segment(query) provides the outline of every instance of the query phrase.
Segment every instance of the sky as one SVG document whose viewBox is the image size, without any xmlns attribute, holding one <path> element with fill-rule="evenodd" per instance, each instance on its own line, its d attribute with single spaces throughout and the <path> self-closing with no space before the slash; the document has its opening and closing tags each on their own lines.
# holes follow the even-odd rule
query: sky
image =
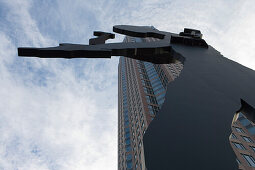
<svg viewBox="0 0 255 170">
<path fill-rule="evenodd" d="M 112 32 L 112 26 L 122 24 L 134 25 L 153 26 L 160 30 L 178 33 L 185 27 L 201 30 L 204 39 L 226 57 L 254 70 L 255 70 L 255 11 L 255 0 L 249 0 L 156 0 L 73 0 L 42 0 L 38 1 L 26 0 L 0 0 L 0 170 L 78 170 L 82 169 L 97 170 L 101 169 L 112 170 L 117 169 L 117 129 L 118 57 L 112 57 L 112 59 L 73 59 L 69 60 L 59 59 L 21 58 L 17 56 L 17 47 L 43 47 L 56 46 L 60 43 L 76 43 L 87 44 L 95 30 Z M 116 35 L 115 39 L 107 42 L 119 42 L 123 40 L 123 35 Z"/>
</svg>

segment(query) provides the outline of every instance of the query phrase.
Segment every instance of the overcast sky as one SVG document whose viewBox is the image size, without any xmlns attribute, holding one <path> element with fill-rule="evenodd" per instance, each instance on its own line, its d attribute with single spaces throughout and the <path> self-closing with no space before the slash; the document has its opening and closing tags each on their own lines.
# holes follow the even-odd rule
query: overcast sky
<svg viewBox="0 0 255 170">
<path fill-rule="evenodd" d="M 0 170 L 35 170 L 79 170 L 83 169 L 94 170 L 110 170 L 117 169 L 117 74 L 118 58 L 106 59 L 74 59 L 70 60 L 60 59 L 21 58 L 17 57 L 17 47 L 24 46 L 42 47 L 55 46 L 64 42 L 87 44 L 92 35 L 94 30 L 107 31 L 112 32 L 112 25 L 125 24 L 154 26 L 161 31 L 180 32 L 185 27 L 200 29 L 208 43 L 221 52 L 224 56 L 255 70 L 255 0 L 249 0 L 160 0 L 93 0 L 42 0 L 38 1 L 26 0 L 0 0 Z M 115 41 L 122 41 L 123 37 L 118 34 Z"/>
</svg>

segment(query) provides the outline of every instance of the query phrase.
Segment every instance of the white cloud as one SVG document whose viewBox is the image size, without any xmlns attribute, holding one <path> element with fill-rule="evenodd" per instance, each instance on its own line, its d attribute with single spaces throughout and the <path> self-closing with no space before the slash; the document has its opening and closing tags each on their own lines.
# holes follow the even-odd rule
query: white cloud
<svg viewBox="0 0 255 170">
<path fill-rule="evenodd" d="M 105 91 L 97 91 L 89 84 L 91 80 L 84 80 L 80 82 L 76 79 L 73 71 L 71 67 L 64 68 L 55 61 L 56 73 L 56 78 L 48 80 L 46 88 L 34 85 L 32 78 L 26 87 L 17 75 L 13 74 L 14 78 L 5 78 L 1 76 L 2 81 L 0 91 L 1 100 L 0 104 L 1 120 L 1 134 L 0 145 L 2 153 L 0 153 L 1 166 L 5 169 L 13 169 L 17 168 L 32 169 L 36 167 L 47 169 L 97 169 L 100 167 L 106 169 L 114 169 L 117 163 L 112 159 L 117 156 L 115 150 L 117 145 L 116 141 L 112 139 L 116 133 L 117 124 L 116 123 L 116 106 L 117 102 L 116 97 L 117 91 L 113 93 L 112 89 L 106 89 L 107 87 L 101 87 Z M 102 78 L 111 81 L 111 76 L 104 75 L 107 77 L 97 77 L 99 82 L 103 82 Z M 105 68 L 111 69 L 109 63 Z M 115 98 L 112 102 L 107 98 Z M 37 153 L 32 152 L 36 147 Z M 116 85 L 113 87 L 107 86 L 116 89 Z"/>
<path fill-rule="evenodd" d="M 32 4 L 32 1 L 28 0 L 22 0 L 18 1 L 14 0 L 9 0 L 7 1 L 3 1 L 2 3 L 7 6 L 9 10 L 7 14 L 6 19 L 9 23 L 12 23 L 12 28 L 14 32 L 14 37 L 16 37 L 17 38 L 19 43 L 26 45 L 28 44 L 33 45 L 39 46 L 43 45 L 43 46 L 54 43 L 49 39 L 41 34 L 38 27 L 36 23 L 33 19 L 29 12 L 30 9 Z"/>
<path fill-rule="evenodd" d="M 109 24 L 113 25 L 116 24 L 145 25 L 152 25 L 161 30 L 173 32 L 178 32 L 182 31 L 184 27 L 200 29 L 204 35 L 205 40 L 211 45 L 221 52 L 224 56 L 240 63 L 255 70 L 255 54 L 254 50 L 255 42 L 255 35 L 251 31 L 255 29 L 255 25 L 253 21 L 254 17 L 254 12 L 255 2 L 251 0 L 225 1 L 218 0 L 212 1 L 205 0 L 197 1 L 190 0 L 180 1 L 179 0 L 151 1 L 143 0 L 145 1 L 132 1 L 124 2 L 120 5 L 116 3 L 116 5 L 112 5 L 112 7 L 106 6 L 105 8 L 107 12 L 104 11 L 105 15 L 101 16 L 102 23 L 106 25 Z"/>
<path fill-rule="evenodd" d="M 8 77 L 6 78 L 1 76 L 1 86 L 0 90 L 1 102 L 0 106 L 1 118 L 1 140 L 0 151 L 4 151 L 0 155 L 3 168 L 8 169 L 22 168 L 27 169 L 38 167 L 44 167 L 48 169 L 79 169 L 96 169 L 99 167 L 105 167 L 105 169 L 114 169 L 117 163 L 112 159 L 117 156 L 113 149 L 116 149 L 117 143 L 112 138 L 116 132 L 117 125 L 116 122 L 116 97 L 117 92 L 101 87 L 107 92 L 101 91 L 97 91 L 89 84 L 91 80 L 84 80 L 80 82 L 76 79 L 73 71 L 71 67 L 64 68 L 55 61 L 56 77 L 47 81 L 47 87 L 34 86 L 32 78 L 27 84 L 22 84 L 22 77 L 20 78 L 16 75 L 10 73 L 13 78 Z M 107 77 L 98 77 L 98 81 L 102 82 L 104 78 L 112 81 L 110 76 L 104 75 Z M 111 69 L 109 63 L 105 68 Z M 39 154 L 33 152 L 35 147 Z M 116 89 L 116 85 L 113 87 L 107 87 Z M 114 98 L 111 102 L 108 98 Z"/>
<path fill-rule="evenodd" d="M 0 148 L 0 169 L 99 169 L 112 169 L 116 168 L 116 151 L 117 143 L 114 139 L 117 128 L 116 115 L 117 117 L 117 98 L 116 83 L 112 85 L 112 82 L 116 82 L 116 76 L 117 67 L 112 67 L 112 63 L 116 64 L 117 61 L 99 62 L 95 60 L 88 61 L 87 63 L 82 60 L 76 60 L 85 66 L 78 71 L 75 71 L 76 62 L 74 61 L 51 59 L 53 60 L 28 58 L 22 59 L 17 57 L 16 47 L 13 42 L 24 45 L 41 46 L 52 45 L 55 41 L 46 37 L 40 32 L 35 20 L 31 17 L 29 12 L 31 5 L 29 1 L 24 1 L 19 4 L 12 2 L 5 2 L 9 10 L 7 17 L 7 21 L 12 22 L 11 29 L 19 29 L 15 35 L 16 39 L 11 39 L 12 35 L 4 32 L 0 34 L 0 50 L 1 48 L 0 59 L 1 63 L 0 68 L 0 94 L 1 98 L 0 107 Z M 80 78 L 79 73 L 84 74 L 84 77 Z M 99 89 L 93 88 L 95 84 Z M 93 73 L 93 77 L 87 73 Z M 24 8 L 19 9 L 22 4 Z"/>
<path fill-rule="evenodd" d="M 227 57 L 244 65 L 255 70 L 255 34 L 251 34 L 255 28 L 255 23 L 253 22 L 255 15 L 253 11 L 255 10 L 255 1 L 243 1 L 241 5 L 238 8 L 238 9 L 230 19 L 230 23 L 225 26 L 223 25 L 222 27 L 225 32 L 220 32 L 217 37 L 213 37 L 213 34 L 209 37 L 213 45 Z M 218 28 L 219 30 L 222 28 Z"/>
</svg>

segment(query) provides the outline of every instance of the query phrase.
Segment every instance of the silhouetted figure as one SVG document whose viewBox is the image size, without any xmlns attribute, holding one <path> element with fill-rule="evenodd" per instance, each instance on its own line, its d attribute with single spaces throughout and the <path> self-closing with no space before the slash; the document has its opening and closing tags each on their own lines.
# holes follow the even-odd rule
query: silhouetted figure
<svg viewBox="0 0 255 170">
<path fill-rule="evenodd" d="M 113 31 L 125 35 L 144 38 L 149 37 L 160 39 L 160 41 L 149 42 L 129 43 L 115 43 L 105 44 L 105 40 L 115 37 L 109 33 L 99 33 L 94 35 L 99 35 L 98 39 L 92 39 L 89 45 L 65 44 L 61 44 L 57 47 L 43 48 L 19 48 L 18 51 L 19 56 L 34 56 L 44 58 L 109 58 L 112 56 L 123 56 L 135 59 L 161 64 L 173 63 L 177 60 L 184 64 L 184 68 L 179 77 L 168 85 L 165 102 L 155 118 L 149 126 L 143 138 L 145 155 L 146 166 L 148 170 L 165 170 L 172 169 L 176 170 L 199 169 L 214 170 L 216 169 L 229 170 L 237 169 L 237 165 L 233 151 L 229 143 L 229 136 L 231 132 L 231 126 L 233 115 L 240 107 L 240 98 L 255 107 L 255 72 L 252 70 L 224 57 L 217 51 L 203 40 L 201 31 L 192 29 L 184 29 L 184 32 L 177 34 L 157 30 L 153 27 L 143 26 L 136 26 L 118 25 L 113 27 Z M 255 116 L 250 115 L 251 119 Z"/>
</svg>

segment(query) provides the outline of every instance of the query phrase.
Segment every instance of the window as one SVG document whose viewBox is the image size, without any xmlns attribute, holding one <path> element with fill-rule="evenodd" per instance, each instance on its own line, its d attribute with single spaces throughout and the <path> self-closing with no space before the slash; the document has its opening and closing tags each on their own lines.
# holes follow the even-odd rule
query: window
<svg viewBox="0 0 255 170">
<path fill-rule="evenodd" d="M 159 83 L 157 82 L 161 80 L 157 77 L 157 78 L 151 81 L 152 86 L 155 86 L 156 83 Z"/>
<path fill-rule="evenodd" d="M 233 144 L 234 144 L 236 148 L 240 149 L 245 150 L 245 148 L 241 143 L 237 143 L 233 142 Z"/>
<path fill-rule="evenodd" d="M 253 135 L 255 134 L 255 127 L 251 125 L 250 127 L 247 127 L 248 132 Z"/>
<path fill-rule="evenodd" d="M 254 146 L 250 146 L 250 147 L 255 153 L 255 147 Z"/>
<path fill-rule="evenodd" d="M 127 161 L 132 160 L 132 154 L 128 154 L 126 157 L 126 159 Z"/>
<path fill-rule="evenodd" d="M 164 98 L 160 98 L 162 99 L 158 100 L 158 104 L 161 105 L 164 103 Z"/>
<path fill-rule="evenodd" d="M 242 136 L 243 139 L 247 142 L 252 142 L 253 143 L 252 139 L 248 137 Z"/>
<path fill-rule="evenodd" d="M 155 94 L 157 90 L 160 89 L 164 89 L 164 88 L 160 83 L 160 85 L 152 89 L 155 91 Z"/>
<path fill-rule="evenodd" d="M 147 74 L 150 76 L 154 74 L 157 74 L 155 70 L 156 69 L 152 69 L 148 70 L 147 68 Z M 152 66 L 152 68 L 153 68 L 153 67 Z"/>
<path fill-rule="evenodd" d="M 238 138 L 232 133 L 231 136 L 231 138 L 236 139 Z"/>
<path fill-rule="evenodd" d="M 125 115 L 124 119 L 125 121 L 129 121 L 128 115 Z"/>
<path fill-rule="evenodd" d="M 136 143 L 134 143 L 133 147 L 133 151 L 136 151 Z"/>
<path fill-rule="evenodd" d="M 129 131 L 125 133 L 125 137 L 128 138 L 130 137 L 130 132 Z"/>
<path fill-rule="evenodd" d="M 165 89 L 163 88 L 162 88 L 158 90 L 155 90 L 154 94 L 157 95 L 162 93 L 163 91 L 164 93 L 162 94 L 165 94 Z M 157 100 L 159 100 L 159 97 L 157 96 Z"/>
<path fill-rule="evenodd" d="M 237 163 L 240 164 L 242 163 L 236 158 Z"/>
<path fill-rule="evenodd" d="M 154 114 L 153 110 L 149 110 L 150 114 L 153 115 L 154 115 Z"/>
<path fill-rule="evenodd" d="M 126 145 L 126 152 L 132 151 L 131 150 L 131 145 L 129 144 L 130 145 Z"/>
<path fill-rule="evenodd" d="M 253 157 L 249 155 L 242 154 L 243 157 L 248 163 L 251 167 L 255 167 L 255 161 Z"/>
<path fill-rule="evenodd" d="M 126 145 L 130 145 L 130 138 L 126 138 L 125 141 Z"/>
<path fill-rule="evenodd" d="M 146 96 L 147 103 L 150 103 L 157 104 L 157 102 L 155 98 L 156 97 L 150 96 Z"/>
<path fill-rule="evenodd" d="M 149 79 L 152 80 L 158 77 L 158 76 L 159 75 L 155 74 L 151 76 L 150 75 Z M 147 78 L 147 79 L 148 79 L 149 78 Z"/>
<path fill-rule="evenodd" d="M 157 98 L 157 100 L 162 100 L 160 99 L 164 98 L 166 93 L 163 93 L 155 98 Z M 163 90 L 164 92 L 164 89 Z"/>
<path fill-rule="evenodd" d="M 152 95 L 154 94 L 152 89 L 150 88 L 145 88 L 144 86 L 144 91 L 149 94 L 153 94 Z"/>
<path fill-rule="evenodd" d="M 149 105 L 148 104 L 149 111 L 151 115 L 152 115 L 156 114 L 159 110 L 159 108 L 155 106 Z"/>
<path fill-rule="evenodd" d="M 239 112 L 238 117 L 239 118 L 244 118 L 244 116 L 242 112 Z"/>
<path fill-rule="evenodd" d="M 126 121 L 124 122 L 125 126 L 128 126 L 130 124 L 128 123 L 130 122 Z"/>
<path fill-rule="evenodd" d="M 157 76 L 157 73 L 154 71 L 150 71 L 152 72 L 147 72 L 147 73 L 149 77 L 153 77 Z"/>
<path fill-rule="evenodd" d="M 241 128 L 235 127 L 234 127 L 237 132 L 241 133 L 245 133 Z"/>
<path fill-rule="evenodd" d="M 127 169 L 132 169 L 132 159 L 131 161 L 127 161 Z"/>
<path fill-rule="evenodd" d="M 139 127 L 137 125 L 137 133 L 139 133 Z"/>
<path fill-rule="evenodd" d="M 139 141 L 139 145 L 137 146 L 141 147 L 142 143 L 141 145 L 141 141 Z"/>
<path fill-rule="evenodd" d="M 248 119 L 244 118 L 241 120 L 239 120 L 242 125 L 245 126 L 249 125 L 250 123 L 250 121 Z"/>
</svg>

